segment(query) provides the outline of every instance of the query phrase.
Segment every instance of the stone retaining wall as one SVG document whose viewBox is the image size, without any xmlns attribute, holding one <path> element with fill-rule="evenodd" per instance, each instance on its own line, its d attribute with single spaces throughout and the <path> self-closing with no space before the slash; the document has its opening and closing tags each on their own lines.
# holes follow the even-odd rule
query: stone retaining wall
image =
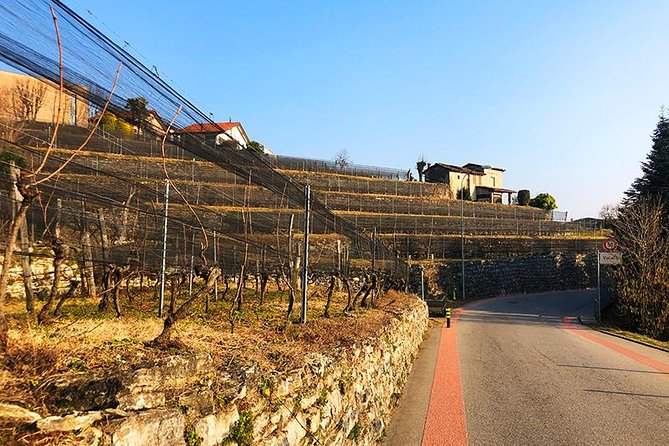
<svg viewBox="0 0 669 446">
<path fill-rule="evenodd" d="M 395 320 L 380 333 L 377 338 L 330 356 L 311 354 L 306 357 L 306 366 L 285 376 L 277 377 L 276 384 L 269 392 L 268 406 L 255 416 L 254 439 L 256 444 L 289 445 L 325 444 L 330 445 L 349 444 L 368 445 L 383 439 L 386 425 L 403 388 L 427 328 L 427 309 L 419 300 L 412 311 Z M 278 410 L 270 410 L 272 405 L 279 405 Z"/>
<path fill-rule="evenodd" d="M 408 376 L 428 326 L 428 312 L 424 302 L 414 299 L 405 311 L 399 313 L 374 336 L 361 343 L 325 354 L 306 353 L 303 367 L 283 373 L 261 370 L 253 364 L 240 362 L 217 368 L 207 353 L 184 353 L 163 358 L 143 368 L 113 373 L 97 378 L 84 375 L 54 381 L 48 391 L 62 411 L 61 416 L 42 417 L 17 406 L 0 404 L 0 422 L 12 421 L 45 434 L 68 431 L 79 445 L 152 446 L 237 444 L 241 445 L 372 445 L 384 439 L 386 426 Z"/>
<path fill-rule="evenodd" d="M 31 259 L 31 266 L 33 274 L 33 290 L 36 295 L 47 294 L 51 288 L 53 280 L 53 258 L 48 256 L 53 255 L 51 249 L 43 246 L 39 246 L 30 250 L 35 254 L 46 256 L 44 257 L 35 257 Z M 25 292 L 23 278 L 23 271 L 21 265 L 21 256 L 18 254 L 14 254 L 9 271 L 8 287 L 6 292 L 8 300 L 21 300 L 25 299 Z M 61 292 L 66 291 L 70 286 L 70 279 L 78 279 L 79 271 L 76 261 L 66 259 L 62 265 L 62 277 L 58 287 Z M 0 254 L 0 265 L 4 260 L 4 255 Z M 17 249 L 20 248 L 17 242 Z"/>
<path fill-rule="evenodd" d="M 596 286 L 596 253 L 589 254 L 562 254 L 487 260 L 465 261 L 465 283 L 468 297 L 481 298 L 512 294 L 574 289 L 582 289 Z M 445 265 L 429 266 L 425 268 L 426 290 L 430 295 L 445 294 L 452 298 L 454 289 L 456 297 L 460 297 L 461 289 L 461 263 L 450 263 Z M 412 290 L 418 294 L 420 290 L 420 274 L 417 266 L 414 266 L 412 273 Z"/>
</svg>

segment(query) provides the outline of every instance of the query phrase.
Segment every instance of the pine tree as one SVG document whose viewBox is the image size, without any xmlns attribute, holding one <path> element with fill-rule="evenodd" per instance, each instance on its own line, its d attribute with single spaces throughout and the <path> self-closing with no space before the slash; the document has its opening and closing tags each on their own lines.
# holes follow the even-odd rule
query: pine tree
<svg viewBox="0 0 669 446">
<path fill-rule="evenodd" d="M 634 181 L 631 187 L 626 193 L 626 204 L 631 204 L 638 201 L 638 199 L 646 197 L 658 198 L 664 201 L 665 205 L 665 210 L 669 210 L 669 119 L 662 110 L 657 126 L 652 135 L 653 146 L 645 161 L 641 163 L 642 176 Z"/>
</svg>

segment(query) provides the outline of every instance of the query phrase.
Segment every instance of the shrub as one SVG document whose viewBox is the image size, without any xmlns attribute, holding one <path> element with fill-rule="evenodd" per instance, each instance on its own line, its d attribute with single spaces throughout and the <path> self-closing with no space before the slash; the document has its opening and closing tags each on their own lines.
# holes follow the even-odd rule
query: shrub
<svg viewBox="0 0 669 446">
<path fill-rule="evenodd" d="M 100 124 L 105 131 L 109 132 L 113 132 L 117 130 L 117 122 L 118 120 L 116 116 L 111 113 L 105 113 L 102 118 Z"/>
<path fill-rule="evenodd" d="M 360 425 L 356 422 L 355 424 L 347 436 L 347 439 L 355 441 L 359 439 L 362 430 Z"/>
<path fill-rule="evenodd" d="M 256 141 L 251 141 L 246 145 L 247 149 L 260 155 L 264 155 L 265 153 L 263 144 L 260 143 Z"/>
<path fill-rule="evenodd" d="M 224 444 L 228 444 L 233 441 L 237 443 L 238 446 L 250 446 L 253 441 L 253 416 L 250 411 L 240 412 L 240 417 L 231 430 L 229 435 Z"/>
<path fill-rule="evenodd" d="M 121 119 L 120 119 L 118 120 L 117 121 L 117 131 L 123 135 L 125 136 L 129 136 L 133 134 L 134 133 L 134 129 L 132 125 Z"/>
<path fill-rule="evenodd" d="M 530 191 L 528 190 L 519 190 L 517 195 L 518 205 L 525 206 L 529 205 L 530 199 Z"/>
<path fill-rule="evenodd" d="M 19 155 L 8 149 L 1 151 L 0 154 L 0 169 L 3 173 L 8 174 L 9 172 L 9 165 L 12 160 L 16 167 L 23 169 L 27 168 L 27 162 L 25 158 Z"/>
<path fill-rule="evenodd" d="M 471 194 L 468 188 L 463 188 L 459 190 L 457 194 L 457 199 L 463 199 L 467 201 L 471 200 Z"/>
<path fill-rule="evenodd" d="M 202 441 L 201 437 L 199 437 L 195 430 L 192 429 L 185 431 L 184 438 L 187 446 L 200 446 L 202 445 Z"/>
<path fill-rule="evenodd" d="M 546 210 L 552 210 L 557 208 L 557 204 L 555 199 L 552 195 L 545 193 L 541 193 L 534 198 L 529 201 L 529 206 L 538 208 Z"/>
</svg>

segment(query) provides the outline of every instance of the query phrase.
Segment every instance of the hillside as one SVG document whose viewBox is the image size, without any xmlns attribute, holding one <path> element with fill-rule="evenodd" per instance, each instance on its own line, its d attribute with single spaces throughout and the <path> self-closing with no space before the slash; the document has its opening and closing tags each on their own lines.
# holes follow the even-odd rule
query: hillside
<svg viewBox="0 0 669 446">
<path fill-rule="evenodd" d="M 391 260 L 392 252 L 404 258 L 442 262 L 461 258 L 461 231 L 464 224 L 466 258 L 486 259 L 554 253 L 589 253 L 599 245 L 602 235 L 600 231 L 581 227 L 576 223 L 550 221 L 549 213 L 529 207 L 451 200 L 444 185 L 368 176 L 375 172 L 350 169 L 339 171 L 317 165 L 319 171 L 299 170 L 295 160 L 278 157 L 267 160 L 272 167 L 298 185 L 310 184 L 315 198 L 329 208 L 336 217 L 351 223 L 363 234 L 369 235 L 376 231 L 379 242 L 389 248 L 378 253 L 378 261 Z M 169 233 L 174 253 L 174 264 L 185 263 L 197 237 L 197 219 L 217 237 L 222 237 L 218 255 L 234 270 L 247 246 L 241 242 L 249 238 L 258 242 L 249 252 L 252 260 L 258 260 L 268 250 L 280 251 L 287 241 L 287 233 L 292 215 L 294 232 L 301 233 L 302 207 L 289 201 L 286 196 L 256 185 L 251 168 L 248 178 L 243 178 L 190 154 L 179 147 L 167 144 L 164 165 L 171 179 L 192 209 L 172 191 L 169 226 L 182 227 Z M 117 231 L 138 231 L 144 218 L 144 238 L 155 253 L 159 249 L 164 177 L 160 142 L 155 140 L 123 139 L 98 131 L 76 158 L 59 176 L 52 186 L 54 195 L 63 198 L 63 210 L 74 219 L 81 213 L 82 199 L 89 213 L 94 214 L 93 208 L 102 206 L 110 210 L 110 218 Z M 338 238 L 353 251 L 352 257 L 369 257 L 355 252 L 368 242 L 337 236 L 336 222 L 314 218 L 311 228 L 317 250 L 312 258 L 324 267 L 336 261 L 335 243 Z M 85 129 L 66 127 L 59 130 L 58 149 L 52 152 L 52 169 L 84 140 Z M 26 130 L 22 143 L 34 148 L 23 154 L 34 163 L 44 151 L 42 147 L 51 129 L 36 125 Z M 123 210 L 127 228 L 118 228 L 117 210 Z M 314 163 L 305 161 L 303 168 L 314 168 Z M 148 251 L 141 263 L 151 263 Z M 33 224 L 39 225 L 39 217 L 33 214 Z M 213 259 L 213 247 L 208 254 Z"/>
</svg>

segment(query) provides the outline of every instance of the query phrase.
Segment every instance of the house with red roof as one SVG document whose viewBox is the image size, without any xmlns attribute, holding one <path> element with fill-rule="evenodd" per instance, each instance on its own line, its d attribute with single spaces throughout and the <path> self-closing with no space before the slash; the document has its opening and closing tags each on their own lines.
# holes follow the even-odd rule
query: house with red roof
<svg viewBox="0 0 669 446">
<path fill-rule="evenodd" d="M 197 123 L 189 125 L 179 130 L 175 130 L 174 134 L 179 138 L 195 137 L 207 144 L 224 145 L 235 145 L 239 148 L 246 148 L 250 140 L 241 123 L 230 121 L 229 122 L 209 123 Z"/>
</svg>

